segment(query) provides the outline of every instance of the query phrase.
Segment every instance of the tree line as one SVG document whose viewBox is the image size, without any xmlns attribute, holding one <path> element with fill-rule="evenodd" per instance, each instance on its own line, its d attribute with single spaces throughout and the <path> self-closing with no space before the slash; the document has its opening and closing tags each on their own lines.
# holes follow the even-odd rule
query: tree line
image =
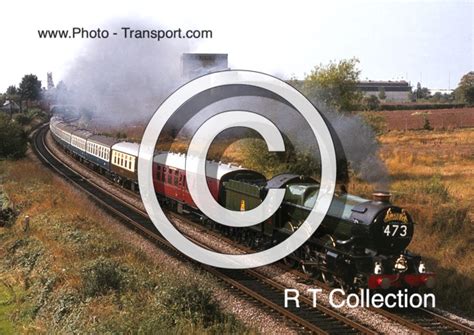
<svg viewBox="0 0 474 335">
<path fill-rule="evenodd" d="M 32 104 L 36 104 L 42 99 L 42 94 L 41 81 L 33 74 L 26 74 L 22 79 L 18 86 L 10 85 L 4 94 L 0 95 L 0 105 L 3 107 L 0 114 L 0 159 L 17 159 L 23 157 L 27 150 L 27 136 L 26 127 L 36 114 L 32 111 L 29 111 Z"/>
<path fill-rule="evenodd" d="M 361 110 L 378 110 L 382 101 L 386 99 L 386 93 L 382 86 L 377 93 L 366 97 L 358 88 L 359 79 L 361 71 L 358 67 L 359 61 L 357 58 L 351 58 L 338 61 L 332 61 L 327 64 L 321 64 L 314 67 L 309 74 L 305 76 L 304 80 L 290 79 L 288 82 L 298 89 L 303 93 L 311 100 L 317 103 L 323 104 L 329 108 L 338 112 L 349 112 Z M 407 101 L 427 103 L 444 103 L 474 105 L 474 70 L 464 75 L 461 79 L 457 88 L 451 94 L 438 92 L 431 96 L 430 90 L 419 83 L 418 82 L 415 89 L 407 93 Z"/>
</svg>

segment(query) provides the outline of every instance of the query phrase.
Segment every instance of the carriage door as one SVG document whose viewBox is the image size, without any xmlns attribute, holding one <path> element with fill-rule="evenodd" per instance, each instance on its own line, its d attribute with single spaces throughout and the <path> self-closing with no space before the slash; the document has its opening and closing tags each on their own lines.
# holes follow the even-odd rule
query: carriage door
<svg viewBox="0 0 474 335">
<path fill-rule="evenodd" d="M 180 201 L 184 201 L 186 187 L 185 180 L 185 171 L 179 170 L 178 171 L 178 196 L 180 200 Z"/>
</svg>

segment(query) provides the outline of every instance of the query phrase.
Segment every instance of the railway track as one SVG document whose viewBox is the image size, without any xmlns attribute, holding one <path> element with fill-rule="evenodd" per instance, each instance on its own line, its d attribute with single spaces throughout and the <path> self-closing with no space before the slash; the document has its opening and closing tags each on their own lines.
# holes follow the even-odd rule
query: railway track
<svg viewBox="0 0 474 335">
<path fill-rule="evenodd" d="M 258 302 L 267 308 L 278 313 L 282 317 L 290 322 L 293 327 L 305 332 L 321 334 L 375 334 L 375 331 L 330 309 L 320 305 L 313 307 L 311 300 L 300 296 L 300 308 L 282 308 L 283 292 L 285 287 L 253 270 L 242 271 L 218 269 L 206 266 L 200 265 L 204 269 L 232 288 L 236 289 L 247 297 Z M 43 163 L 87 193 L 103 208 L 122 220 L 130 227 L 137 231 L 142 235 L 162 247 L 195 264 L 196 263 L 180 253 L 161 236 L 145 212 L 119 198 L 115 195 L 90 181 L 62 163 L 48 148 L 45 142 L 45 137 L 49 128 L 45 126 L 38 129 L 32 137 L 33 148 L 36 154 Z M 407 315 L 401 313 L 375 309 L 371 310 L 382 315 L 415 331 L 425 334 L 444 333 L 449 334 L 472 334 L 474 330 L 452 320 L 428 310 L 418 310 L 414 313 Z M 322 283 L 317 283 L 320 287 L 326 286 Z M 192 241 L 196 243 L 208 247 L 197 241 Z M 305 274 L 299 273 L 303 279 Z"/>
</svg>

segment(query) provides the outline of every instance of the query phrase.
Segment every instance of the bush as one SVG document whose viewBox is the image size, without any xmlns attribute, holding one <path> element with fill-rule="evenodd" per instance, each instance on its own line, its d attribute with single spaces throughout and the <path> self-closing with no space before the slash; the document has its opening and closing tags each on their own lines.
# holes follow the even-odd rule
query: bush
<svg viewBox="0 0 474 335">
<path fill-rule="evenodd" d="M 123 276 L 118 263 L 109 259 L 100 258 L 91 264 L 83 269 L 81 275 L 84 287 L 84 292 L 86 296 L 93 297 L 103 295 L 108 293 L 111 291 L 120 291 L 123 287 Z"/>
<path fill-rule="evenodd" d="M 388 111 L 395 110 L 416 110 L 437 109 L 449 109 L 462 108 L 466 106 L 465 104 L 452 103 L 448 104 L 438 103 L 433 103 L 431 104 L 384 104 L 380 105 L 380 110 Z"/>
<path fill-rule="evenodd" d="M 448 188 L 442 183 L 441 178 L 439 175 L 434 175 L 428 182 L 423 185 L 423 188 L 422 192 L 431 195 L 433 199 L 441 202 L 445 202 L 448 201 L 450 197 Z"/>
<path fill-rule="evenodd" d="M 213 324 L 218 323 L 223 321 L 224 317 L 217 303 L 213 299 L 210 291 L 201 288 L 195 284 L 188 285 L 184 284 L 176 287 L 172 287 L 165 296 L 163 305 L 168 306 L 168 310 L 173 319 L 185 319 L 194 324 L 201 324 L 205 327 L 209 327 Z"/>
<path fill-rule="evenodd" d="M 380 102 L 378 98 L 374 95 L 370 95 L 369 97 L 364 98 L 364 103 L 367 110 L 372 110 L 370 111 L 378 110 L 380 106 Z"/>
<path fill-rule="evenodd" d="M 363 112 L 359 114 L 362 116 L 362 117 L 365 123 L 370 126 L 377 135 L 379 135 L 385 133 L 387 129 L 387 125 L 386 118 L 383 114 L 375 112 Z"/>
<path fill-rule="evenodd" d="M 16 122 L 21 125 L 27 125 L 31 120 L 31 119 L 28 115 L 24 114 L 19 114 L 15 116 L 15 122 Z"/>
<path fill-rule="evenodd" d="M 19 124 L 11 121 L 5 116 L 0 116 L 0 158 L 11 158 L 15 159 L 23 157 L 25 155 L 27 148 L 27 135 Z"/>
<path fill-rule="evenodd" d="M 469 211 L 469 207 L 461 207 L 454 203 L 450 203 L 444 205 L 438 206 L 434 209 L 433 216 L 431 224 L 431 230 L 442 233 L 445 236 L 450 236 L 459 232 L 469 225 L 469 216 L 468 218 Z"/>
<path fill-rule="evenodd" d="M 17 214 L 17 212 L 11 207 L 10 202 L 8 196 L 4 193 L 0 191 L 0 227 L 9 226 L 15 221 Z"/>
<path fill-rule="evenodd" d="M 423 129 L 426 130 L 433 130 L 432 125 L 431 127 L 430 121 L 428 115 L 424 114 L 423 119 L 424 117 L 424 122 Z"/>
</svg>

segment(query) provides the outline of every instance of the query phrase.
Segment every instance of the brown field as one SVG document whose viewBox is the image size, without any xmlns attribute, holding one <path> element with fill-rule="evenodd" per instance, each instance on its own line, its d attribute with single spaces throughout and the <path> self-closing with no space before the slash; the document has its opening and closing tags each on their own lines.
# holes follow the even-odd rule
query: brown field
<svg viewBox="0 0 474 335">
<path fill-rule="evenodd" d="M 418 110 L 407 110 L 389 111 L 373 112 L 384 116 L 386 121 L 387 130 L 410 130 L 423 129 L 425 122 L 425 112 L 432 128 L 441 130 L 443 129 L 448 130 L 458 128 L 474 127 L 474 108 L 460 108 L 458 109 Z"/>
</svg>

